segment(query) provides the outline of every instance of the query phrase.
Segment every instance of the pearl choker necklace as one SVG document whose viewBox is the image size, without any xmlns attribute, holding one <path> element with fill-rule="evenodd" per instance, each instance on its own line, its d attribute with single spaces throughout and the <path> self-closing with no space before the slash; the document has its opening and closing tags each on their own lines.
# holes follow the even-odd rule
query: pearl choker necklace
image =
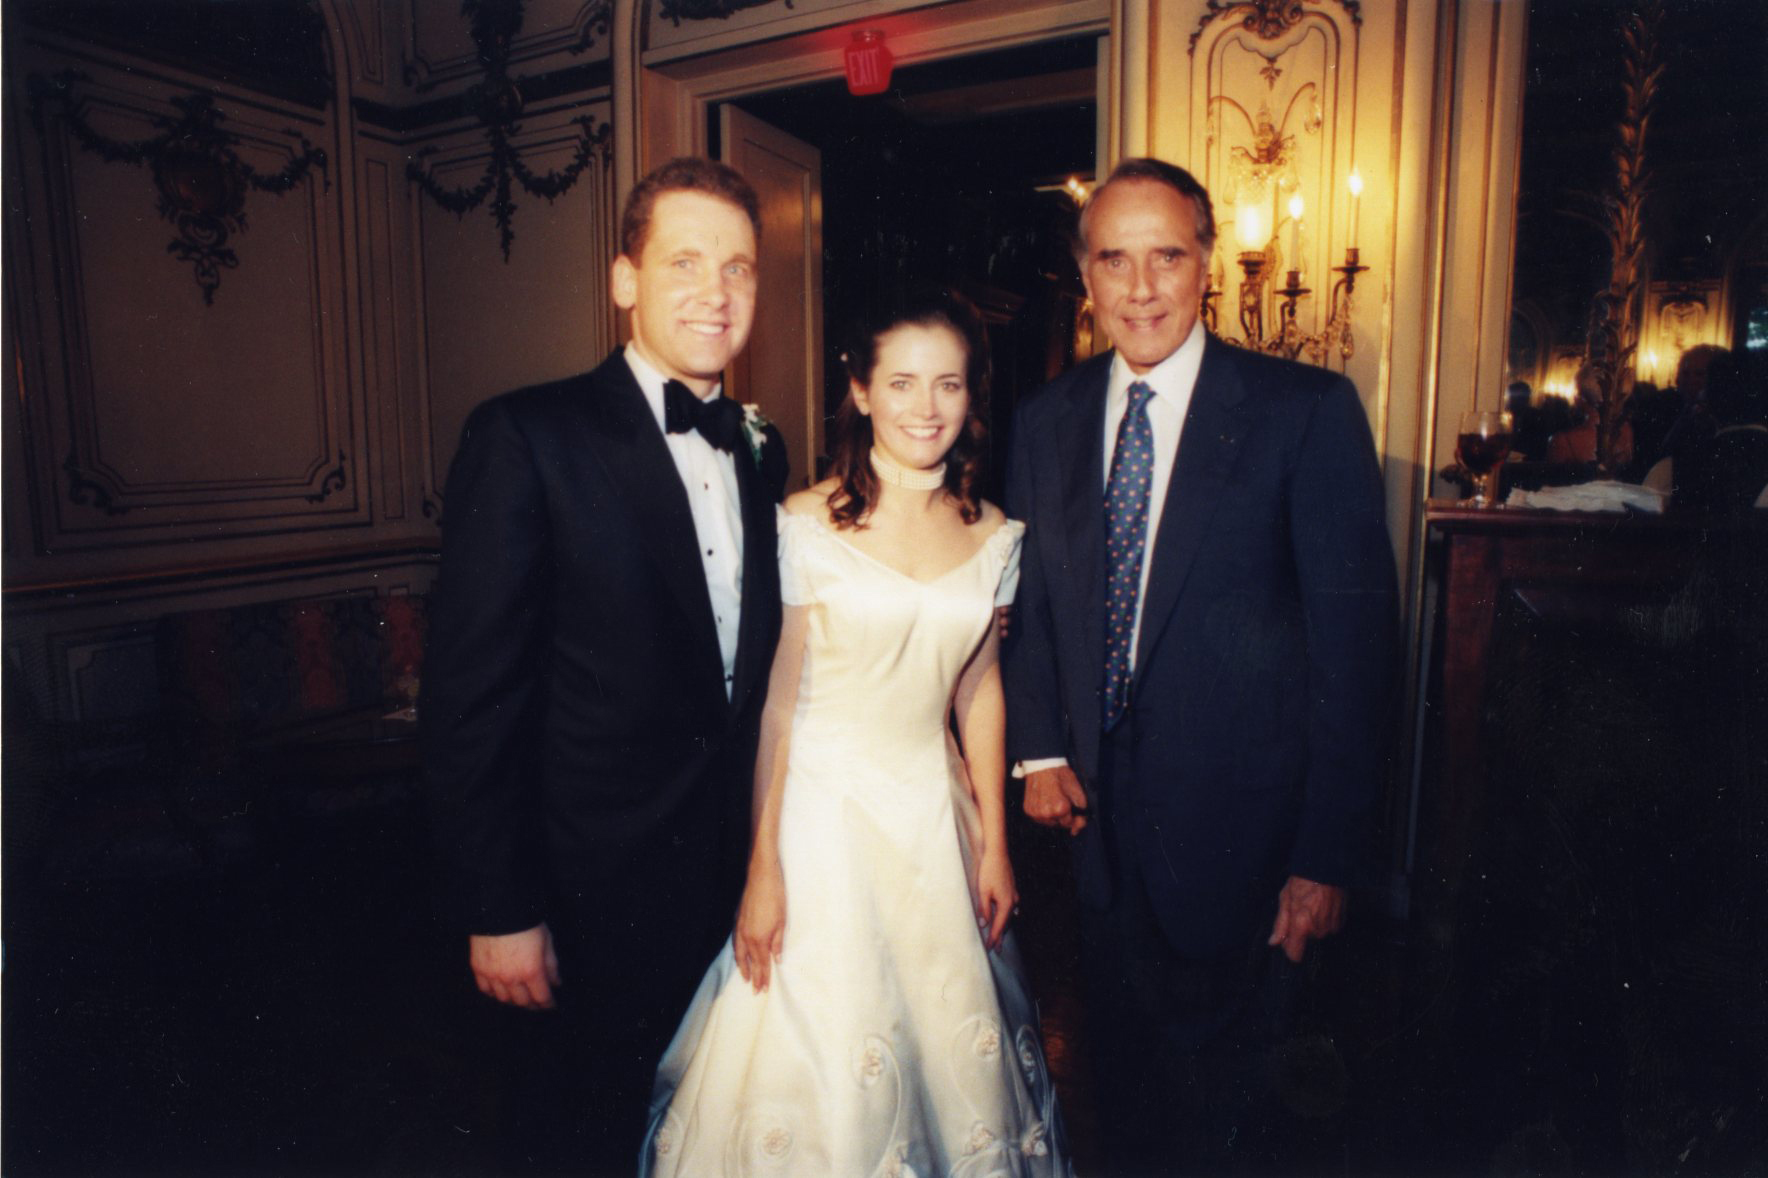
<svg viewBox="0 0 1768 1178">
<path fill-rule="evenodd" d="M 913 470 L 906 468 L 884 455 L 874 446 L 869 451 L 871 467 L 882 482 L 905 490 L 920 491 L 932 491 L 941 489 L 945 486 L 946 474 L 944 466 L 931 470 Z"/>
</svg>

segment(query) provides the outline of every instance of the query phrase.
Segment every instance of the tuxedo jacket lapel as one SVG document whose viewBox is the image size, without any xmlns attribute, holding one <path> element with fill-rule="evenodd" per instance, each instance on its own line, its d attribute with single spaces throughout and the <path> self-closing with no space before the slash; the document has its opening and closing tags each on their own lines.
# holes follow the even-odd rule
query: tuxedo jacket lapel
<svg viewBox="0 0 1768 1178">
<path fill-rule="evenodd" d="M 1241 403 L 1246 393 L 1228 346 L 1209 336 L 1181 436 L 1154 545 L 1137 646 L 1137 667 L 1144 666 L 1173 610 L 1199 550 L 1205 527 L 1225 486 L 1248 426 Z"/>
<path fill-rule="evenodd" d="M 590 443 L 620 496 L 637 520 L 637 531 L 644 554 L 654 564 L 693 632 L 694 647 L 705 651 L 709 671 L 722 681 L 723 671 L 717 631 L 689 501 L 671 455 L 642 392 L 620 353 L 616 353 L 590 376 L 593 387 L 584 390 L 589 401 Z"/>
</svg>

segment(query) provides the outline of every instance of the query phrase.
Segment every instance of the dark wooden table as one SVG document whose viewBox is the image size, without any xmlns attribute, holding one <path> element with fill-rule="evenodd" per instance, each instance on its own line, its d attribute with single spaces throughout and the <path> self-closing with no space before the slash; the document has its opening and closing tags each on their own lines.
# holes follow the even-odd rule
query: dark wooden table
<svg viewBox="0 0 1768 1178">
<path fill-rule="evenodd" d="M 1579 513 L 1502 507 L 1479 509 L 1433 500 L 1426 512 L 1429 571 L 1437 591 L 1433 633 L 1441 654 L 1438 670 L 1427 683 L 1427 701 L 1436 719 L 1436 737 L 1426 749 L 1436 758 L 1425 785 L 1434 788 L 1421 831 L 1425 841 L 1423 890 L 1439 902 L 1454 895 L 1466 855 L 1476 832 L 1489 769 L 1482 719 L 1499 605 L 1509 594 L 1539 618 L 1595 628 L 1618 623 L 1628 609 L 1664 601 L 1688 583 L 1700 563 L 1723 551 L 1723 559 L 1768 563 L 1768 512 L 1729 520 L 1613 513 Z"/>
</svg>

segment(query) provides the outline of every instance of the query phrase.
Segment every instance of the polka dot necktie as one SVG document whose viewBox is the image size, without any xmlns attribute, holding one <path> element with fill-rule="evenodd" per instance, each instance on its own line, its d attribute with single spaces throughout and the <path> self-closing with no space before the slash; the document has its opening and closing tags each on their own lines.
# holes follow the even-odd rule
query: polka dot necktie
<svg viewBox="0 0 1768 1178">
<path fill-rule="evenodd" d="M 1146 408 L 1153 391 L 1147 383 L 1138 381 L 1128 387 L 1128 404 L 1118 430 L 1106 491 L 1104 510 L 1107 574 L 1105 613 L 1105 662 L 1102 721 L 1104 730 L 1110 732 L 1126 712 L 1131 674 L 1131 655 L 1146 537 L 1153 468 L 1152 431 Z"/>
</svg>

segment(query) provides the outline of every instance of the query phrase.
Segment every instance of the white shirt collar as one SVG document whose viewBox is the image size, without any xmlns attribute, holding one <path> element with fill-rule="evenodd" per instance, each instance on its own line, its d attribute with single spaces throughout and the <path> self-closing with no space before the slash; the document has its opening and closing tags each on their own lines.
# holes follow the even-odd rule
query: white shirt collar
<svg viewBox="0 0 1768 1178">
<path fill-rule="evenodd" d="M 630 340 L 624 347 L 625 359 L 655 417 L 660 429 L 665 428 L 664 387 L 668 378 L 646 360 Z M 710 392 L 701 399 L 709 401 L 721 395 L 722 383 L 715 383 Z"/>
<path fill-rule="evenodd" d="M 1108 412 L 1121 407 L 1127 400 L 1129 385 L 1139 380 L 1148 384 L 1157 398 L 1164 398 L 1183 406 L 1188 403 L 1200 369 L 1207 334 L 1200 318 L 1179 348 L 1143 375 L 1133 373 L 1121 352 L 1115 353 L 1108 382 L 1107 399 Z"/>
</svg>

